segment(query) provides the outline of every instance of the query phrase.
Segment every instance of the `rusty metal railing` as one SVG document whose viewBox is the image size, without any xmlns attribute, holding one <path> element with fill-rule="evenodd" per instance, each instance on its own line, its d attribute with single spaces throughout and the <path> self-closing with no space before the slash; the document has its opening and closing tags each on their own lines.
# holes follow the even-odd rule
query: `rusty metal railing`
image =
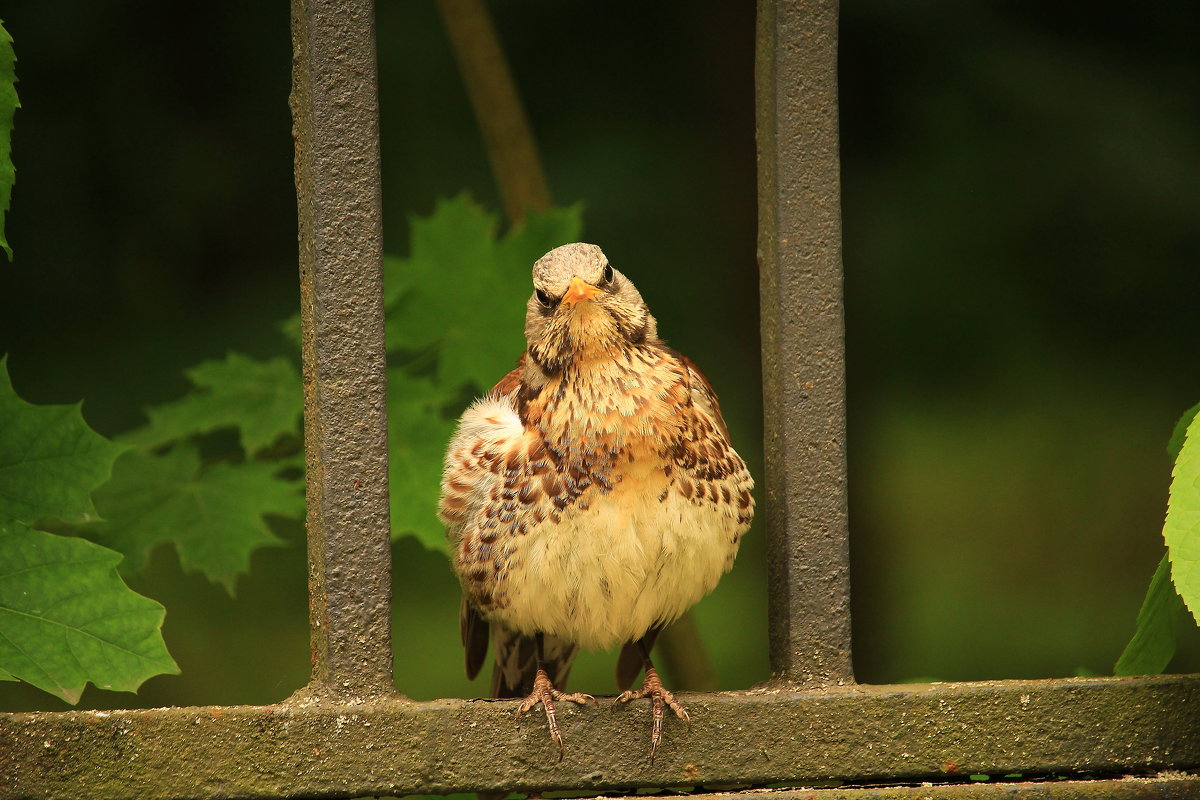
<svg viewBox="0 0 1200 800">
<path fill-rule="evenodd" d="M 763 345 L 767 468 L 764 484 L 770 570 L 771 683 L 746 691 L 688 695 L 692 726 L 672 733 L 651 765 L 643 748 L 646 709 L 617 714 L 570 709 L 569 747 L 559 763 L 538 717 L 513 718 L 514 702 L 452 700 L 409 702 L 392 686 L 376 97 L 372 0 L 293 0 L 294 85 L 306 404 L 313 679 L 306 689 L 280 705 L 0 714 L 0 798 L 295 798 L 479 791 L 738 785 L 821 782 L 961 782 L 909 789 L 819 790 L 829 798 L 906 797 L 1196 797 L 1200 782 L 1177 771 L 1200 767 L 1200 679 L 1195 676 L 883 686 L 855 685 L 851 666 L 847 566 L 846 467 L 836 97 L 837 3 L 833 0 L 760 0 L 757 73 Z M 960 783 L 970 774 L 1074 777 L 1079 780 L 983 787 Z M 1139 781 L 1081 779 L 1157 771 L 1176 772 Z"/>
<path fill-rule="evenodd" d="M 766 0 L 759 7 L 756 71 L 759 205 L 759 246 L 766 474 L 764 482 L 768 544 L 771 666 L 776 676 L 801 686 L 852 684 L 846 479 L 846 437 L 837 89 L 837 3 L 831 2 L 792 3 Z"/>
<path fill-rule="evenodd" d="M 386 383 L 377 89 L 373 0 L 292 0 L 294 54 L 292 105 L 296 146 L 295 170 L 299 220 L 302 348 L 305 407 L 306 488 L 313 678 L 305 694 L 318 698 L 377 698 L 393 693 L 390 616 L 391 567 L 387 454 Z"/>
</svg>

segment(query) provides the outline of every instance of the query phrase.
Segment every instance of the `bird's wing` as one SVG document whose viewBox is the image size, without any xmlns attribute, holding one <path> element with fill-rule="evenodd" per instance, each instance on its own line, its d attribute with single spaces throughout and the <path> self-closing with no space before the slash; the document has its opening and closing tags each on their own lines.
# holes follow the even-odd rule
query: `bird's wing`
<svg viewBox="0 0 1200 800">
<path fill-rule="evenodd" d="M 456 570 L 462 579 L 464 592 L 460 621 L 468 678 L 475 678 L 485 661 L 490 631 L 495 653 L 493 697 L 524 697 L 530 693 L 536 671 L 535 640 L 499 624 L 489 624 L 484 614 L 494 599 L 492 562 L 506 536 L 519 535 L 519 526 L 533 521 L 523 512 L 533 499 L 520 489 L 549 467 L 539 441 L 529 437 L 517 410 L 522 371 L 520 365 L 498 382 L 490 392 L 466 410 L 447 452 L 439 513 L 445 522 Z M 563 688 L 577 648 L 573 643 L 549 636 L 542 637 L 546 671 L 557 688 Z M 507 527 L 498 521 L 503 517 L 511 520 Z"/>
<path fill-rule="evenodd" d="M 479 673 L 487 654 L 489 635 L 489 623 L 485 620 L 480 612 L 470 604 L 464 592 L 460 609 L 460 634 L 465 653 L 466 674 L 469 680 L 473 680 Z"/>
<path fill-rule="evenodd" d="M 492 696 L 498 698 L 525 698 L 532 692 L 536 671 L 536 642 L 534 637 L 524 635 L 498 622 L 493 627 L 493 641 L 495 653 L 495 663 L 492 678 Z M 571 666 L 578 649 L 572 642 L 555 636 L 543 635 L 543 665 L 554 687 L 561 691 L 565 689 Z"/>
<path fill-rule="evenodd" d="M 727 439 L 729 435 L 727 426 L 723 418 L 715 392 L 711 384 L 691 359 L 679 353 L 674 353 L 686 369 L 692 389 L 691 393 L 693 405 L 713 421 L 723 436 Z"/>
<path fill-rule="evenodd" d="M 676 354 L 686 369 L 691 389 L 692 411 L 687 432 L 674 453 L 674 461 L 683 474 L 677 480 L 677 486 L 684 496 L 697 504 L 710 505 L 737 522 L 738 535 L 749 527 L 754 508 L 752 489 L 754 484 L 744 462 L 731 445 L 727 427 L 711 384 L 691 360 L 684 356 Z"/>
<path fill-rule="evenodd" d="M 464 470 L 464 459 L 470 459 L 472 451 L 479 442 L 493 437 L 467 432 L 479 427 L 480 421 L 476 419 L 474 429 L 466 424 L 467 418 L 480 403 L 476 403 L 463 416 L 463 420 L 447 451 L 440 506 L 440 514 L 447 525 L 447 537 L 453 552 L 460 547 L 464 535 L 482 501 L 487 497 L 496 476 L 488 471 Z M 465 652 L 466 672 L 469 679 L 474 679 L 482 667 L 487 652 L 489 636 L 489 624 L 464 591 L 460 612 L 460 633 Z M 500 380 L 485 399 L 503 401 L 513 395 L 520 384 L 521 369 L 519 366 Z"/>
<path fill-rule="evenodd" d="M 439 515 L 447 527 L 447 538 L 453 552 L 463 544 L 463 538 L 477 521 L 478 514 L 491 497 L 495 488 L 503 485 L 504 460 L 525 431 L 516 410 L 515 402 L 520 383 L 520 367 L 507 374 L 486 396 L 473 402 L 462 415 L 445 457 Z"/>
<path fill-rule="evenodd" d="M 501 378 L 488 394 L 489 396 L 500 397 L 511 397 L 515 398 L 516 392 L 520 388 L 525 358 L 523 354 L 518 362 L 518 366 Z"/>
<path fill-rule="evenodd" d="M 653 648 L 656 640 L 662 629 L 658 625 L 647 630 L 640 640 L 630 641 L 624 644 L 619 654 L 616 669 L 616 684 L 619 691 L 623 691 L 630 688 L 638 674 L 643 668 L 646 656 Z"/>
</svg>

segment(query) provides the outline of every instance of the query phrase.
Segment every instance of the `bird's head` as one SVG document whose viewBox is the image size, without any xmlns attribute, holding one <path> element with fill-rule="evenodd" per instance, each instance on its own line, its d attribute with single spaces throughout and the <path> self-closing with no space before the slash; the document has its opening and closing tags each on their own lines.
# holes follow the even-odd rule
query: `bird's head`
<svg viewBox="0 0 1200 800">
<path fill-rule="evenodd" d="M 553 372 L 572 362 L 591 356 L 615 355 L 623 348 L 657 340 L 656 322 L 633 283 L 613 267 L 599 247 L 584 243 L 573 243 L 554 248 L 533 265 L 534 291 L 527 304 L 525 331 L 530 356 L 544 371 Z"/>
</svg>

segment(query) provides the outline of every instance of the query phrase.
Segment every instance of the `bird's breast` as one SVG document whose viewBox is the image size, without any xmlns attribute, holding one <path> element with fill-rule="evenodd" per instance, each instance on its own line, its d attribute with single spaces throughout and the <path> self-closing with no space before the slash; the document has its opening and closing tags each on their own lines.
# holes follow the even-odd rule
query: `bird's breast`
<svg viewBox="0 0 1200 800">
<path fill-rule="evenodd" d="M 451 533 L 455 567 L 472 602 L 487 615 L 520 632 L 554 634 L 589 648 L 604 648 L 642 636 L 652 626 L 671 622 L 707 593 L 731 566 L 749 518 L 749 478 L 743 466 L 720 488 L 707 473 L 717 452 L 696 436 L 716 435 L 713 424 L 698 424 L 687 367 L 666 351 L 654 348 L 629 348 L 571 366 L 537 384 L 523 383 L 521 393 L 494 397 L 469 408 L 448 454 L 441 511 Z"/>
<path fill-rule="evenodd" d="M 737 549 L 738 522 L 708 506 L 693 502 L 675 485 L 675 452 L 687 434 L 691 411 L 690 388 L 680 363 L 654 351 L 617 354 L 567 372 L 541 390 L 538 404 L 531 406 L 527 424 L 541 436 L 557 467 L 543 482 L 556 507 L 547 519 L 517 538 L 504 580 L 506 604 L 495 613 L 515 629 L 558 634 L 589 648 L 605 648 L 640 636 L 651 626 L 672 621 L 712 589 L 731 564 Z"/>
<path fill-rule="evenodd" d="M 576 362 L 545 386 L 527 410 L 530 426 L 536 428 L 551 446 L 574 461 L 591 462 L 621 456 L 627 463 L 663 457 L 663 453 L 684 436 L 690 409 L 690 390 L 685 371 L 679 363 L 659 351 L 647 348 L 626 348 Z"/>
<path fill-rule="evenodd" d="M 608 494 L 598 493 L 563 513 L 558 522 L 535 527 L 517 541 L 506 579 L 508 604 L 496 614 L 512 627 L 531 632 L 540 631 L 561 636 L 590 649 L 606 648 L 640 637 L 652 626 L 671 622 L 711 590 L 732 563 L 737 550 L 736 521 L 695 504 L 669 488 L 667 479 L 643 477 L 622 481 Z"/>
</svg>

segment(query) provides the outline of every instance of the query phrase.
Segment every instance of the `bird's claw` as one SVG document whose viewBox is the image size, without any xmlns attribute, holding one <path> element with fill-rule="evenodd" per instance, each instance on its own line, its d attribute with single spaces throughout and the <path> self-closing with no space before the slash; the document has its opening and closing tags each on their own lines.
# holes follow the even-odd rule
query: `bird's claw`
<svg viewBox="0 0 1200 800">
<path fill-rule="evenodd" d="M 617 697 L 612 707 L 615 709 L 618 705 L 637 699 L 650 698 L 652 705 L 652 729 L 650 763 L 654 762 L 657 749 L 661 741 L 666 706 L 671 708 L 678 718 L 683 719 L 690 726 L 690 716 L 685 708 L 670 691 L 664 687 L 654 667 L 648 665 L 642 689 L 636 690 L 627 690 Z"/>
<path fill-rule="evenodd" d="M 545 671 L 539 668 L 535 678 L 532 692 L 525 698 L 517 709 L 514 716 L 519 717 L 540 703 L 542 704 L 546 714 L 551 737 L 559 749 L 559 760 L 563 760 L 564 752 L 563 741 L 556 716 L 555 703 L 565 701 L 581 704 L 591 703 L 599 705 L 593 696 L 579 692 L 571 693 L 562 692 L 554 688 Z"/>
</svg>

